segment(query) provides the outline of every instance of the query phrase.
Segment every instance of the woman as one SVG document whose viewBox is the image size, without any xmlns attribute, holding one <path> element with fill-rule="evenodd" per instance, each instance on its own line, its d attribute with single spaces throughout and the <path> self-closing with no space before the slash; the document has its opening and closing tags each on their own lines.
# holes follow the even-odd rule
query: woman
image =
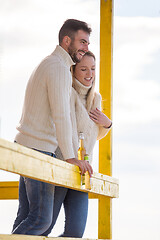
<svg viewBox="0 0 160 240">
<path fill-rule="evenodd" d="M 106 136 L 111 127 L 112 123 L 110 119 L 106 115 L 100 111 L 101 107 L 101 95 L 95 92 L 95 57 L 93 53 L 87 52 L 82 59 L 81 62 L 75 65 L 73 70 L 74 74 L 73 83 L 73 88 L 71 100 L 71 111 L 72 123 L 74 127 L 73 121 L 74 123 L 73 113 L 76 112 L 76 122 L 77 134 L 82 131 L 84 134 L 84 144 L 87 152 L 90 156 L 90 164 L 92 161 L 92 153 L 96 140 L 100 140 L 102 138 Z M 74 145 L 76 143 L 76 155 L 77 151 L 78 143 L 76 140 L 79 139 L 77 138 L 73 141 Z"/>
<path fill-rule="evenodd" d="M 112 124 L 111 120 L 104 114 L 100 111 L 101 107 L 101 95 L 95 92 L 95 57 L 93 53 L 87 52 L 83 57 L 80 63 L 76 64 L 73 68 L 73 84 L 71 100 L 71 115 L 73 131 L 73 141 L 75 156 L 77 156 L 78 148 L 78 136 L 79 132 L 84 132 L 84 145 L 86 149 L 86 153 L 90 155 L 90 164 L 92 160 L 92 154 L 93 148 L 97 139 L 99 140 L 105 136 L 111 128 Z M 54 203 L 53 220 L 52 224 L 48 230 L 42 235 L 46 236 L 50 233 L 55 223 L 62 205 L 64 205 L 65 215 L 65 226 L 64 233 L 58 237 L 71 237 L 82 238 L 85 228 L 87 218 L 88 210 L 88 193 L 82 192 L 77 191 L 57 186 L 55 189 Z M 57 158 L 62 159 L 64 158 L 58 148 L 55 153 Z"/>
</svg>

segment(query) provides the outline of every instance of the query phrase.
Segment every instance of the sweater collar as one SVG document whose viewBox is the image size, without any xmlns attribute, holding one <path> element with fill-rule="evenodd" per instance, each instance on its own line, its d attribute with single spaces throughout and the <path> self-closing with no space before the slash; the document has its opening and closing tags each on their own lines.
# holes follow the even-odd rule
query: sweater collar
<svg viewBox="0 0 160 240">
<path fill-rule="evenodd" d="M 74 79 L 74 86 L 75 90 L 79 93 L 78 94 L 85 96 L 86 96 L 88 92 L 91 87 L 92 86 L 86 86 L 81 83 L 75 78 Z"/>
<path fill-rule="evenodd" d="M 53 53 L 51 54 L 57 55 L 60 59 L 62 61 L 70 68 L 72 65 L 76 65 L 75 64 L 72 59 L 70 55 L 69 55 L 67 51 L 66 51 L 59 45 L 57 45 Z"/>
</svg>

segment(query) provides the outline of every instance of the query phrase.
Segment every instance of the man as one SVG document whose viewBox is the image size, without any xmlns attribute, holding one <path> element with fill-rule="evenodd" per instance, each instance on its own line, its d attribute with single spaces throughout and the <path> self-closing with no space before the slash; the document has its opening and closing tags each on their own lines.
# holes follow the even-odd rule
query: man
<svg viewBox="0 0 160 240">
<path fill-rule="evenodd" d="M 91 30 L 85 22 L 80 21 L 73 19 L 67 19 L 59 31 L 59 44 L 51 55 L 45 58 L 33 72 L 29 80 L 26 90 L 23 110 L 20 122 L 17 128 L 18 132 L 15 139 L 17 143 L 55 157 L 54 153 L 58 145 L 59 146 L 65 160 L 69 163 L 79 166 L 82 174 L 89 170 L 90 176 L 93 171 L 89 163 L 85 161 L 79 161 L 75 158 L 72 141 L 72 126 L 70 116 L 70 99 L 72 83 L 70 68 L 75 63 L 80 61 L 83 55 L 88 51 L 89 39 Z M 15 234 L 38 235 L 42 235 L 48 230 L 52 223 L 53 217 L 53 213 L 54 185 L 38 181 L 20 176 L 19 197 L 19 207 L 17 217 L 14 224 L 12 233 Z"/>
</svg>

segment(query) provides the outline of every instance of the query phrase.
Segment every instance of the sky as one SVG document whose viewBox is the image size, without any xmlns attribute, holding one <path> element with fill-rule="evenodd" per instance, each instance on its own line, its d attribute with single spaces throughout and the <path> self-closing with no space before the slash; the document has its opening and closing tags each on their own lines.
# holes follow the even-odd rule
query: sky
<svg viewBox="0 0 160 240">
<path fill-rule="evenodd" d="M 119 199 L 113 199 L 113 239 L 120 240 L 160 240 L 160 225 L 159 221 L 160 213 L 160 192 L 158 186 L 160 182 L 160 152 L 159 148 L 160 142 L 159 138 L 160 134 L 160 76 L 159 72 L 160 52 L 160 1 L 156 0 L 150 1 L 114 0 L 113 55 L 113 120 L 113 176 L 119 179 L 120 185 Z M 67 18 L 76 18 L 88 22 L 91 26 L 93 31 L 90 40 L 90 50 L 95 53 L 97 60 L 97 86 L 98 91 L 99 55 L 99 0 L 68 0 L 64 1 L 40 0 L 4 0 L 0 0 L 0 115 L 0 136 L 12 142 L 16 133 L 16 126 L 20 118 L 26 84 L 31 73 L 35 67 L 42 59 L 53 51 L 58 42 L 57 36 L 60 27 Z M 0 233 L 10 233 L 17 212 L 18 200 L 12 201 L 0 201 L 0 209 L 1 213 L 0 220 Z M 86 229 L 84 237 L 97 238 L 97 200 L 90 200 L 89 213 Z M 0 170 L 0 181 L 18 180 L 18 175 L 8 173 Z M 57 236 L 62 230 L 63 210 L 56 226 L 50 236 Z M 93 168 L 97 171 L 97 161 L 95 160 Z M 96 144 L 95 153 L 95 159 L 97 158 Z"/>
</svg>

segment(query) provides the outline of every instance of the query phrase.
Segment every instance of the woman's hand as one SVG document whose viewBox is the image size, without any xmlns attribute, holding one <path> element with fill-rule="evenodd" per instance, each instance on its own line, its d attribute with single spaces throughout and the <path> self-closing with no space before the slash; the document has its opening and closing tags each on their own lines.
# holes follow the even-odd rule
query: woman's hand
<svg viewBox="0 0 160 240">
<path fill-rule="evenodd" d="M 89 116 L 91 119 L 92 120 L 97 124 L 106 128 L 108 128 L 112 126 L 112 121 L 102 112 L 97 108 L 95 109 L 97 110 L 91 110 L 89 114 Z"/>
</svg>

